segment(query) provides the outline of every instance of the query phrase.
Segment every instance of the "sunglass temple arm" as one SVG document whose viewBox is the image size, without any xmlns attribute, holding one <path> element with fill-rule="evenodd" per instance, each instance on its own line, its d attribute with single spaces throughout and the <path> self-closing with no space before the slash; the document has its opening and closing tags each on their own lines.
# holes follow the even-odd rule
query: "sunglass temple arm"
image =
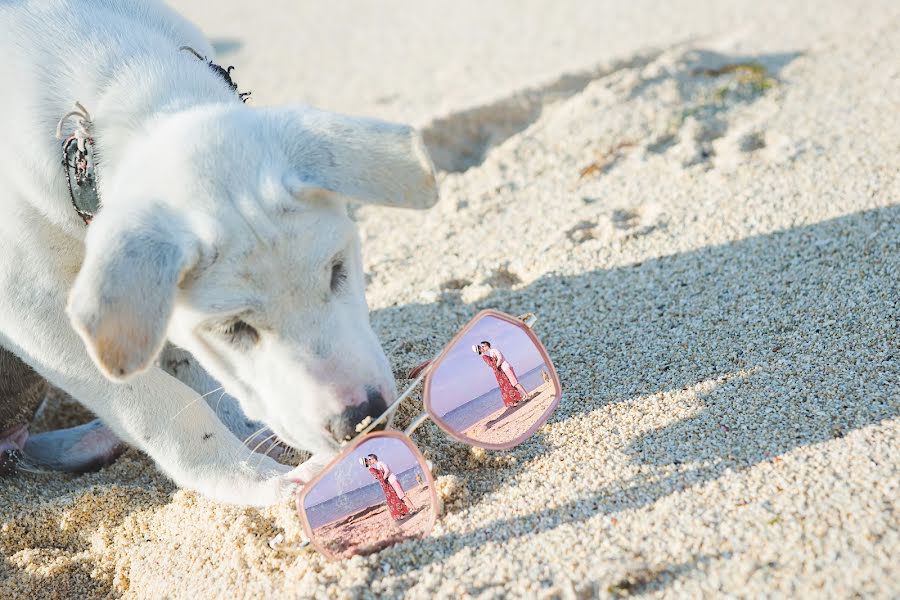
<svg viewBox="0 0 900 600">
<path fill-rule="evenodd" d="M 394 400 L 380 416 L 369 423 L 360 431 L 358 437 L 366 434 L 373 430 L 378 425 L 392 415 L 401 402 L 411 395 L 420 382 L 424 379 L 430 369 L 431 365 L 421 371 L 417 376 L 408 386 L 404 392 Z M 435 359 L 440 353 L 434 357 Z"/>
<path fill-rule="evenodd" d="M 409 436 L 423 423 L 429 418 L 428 412 L 422 412 L 414 418 L 410 424 L 403 431 L 404 435 Z"/>
</svg>

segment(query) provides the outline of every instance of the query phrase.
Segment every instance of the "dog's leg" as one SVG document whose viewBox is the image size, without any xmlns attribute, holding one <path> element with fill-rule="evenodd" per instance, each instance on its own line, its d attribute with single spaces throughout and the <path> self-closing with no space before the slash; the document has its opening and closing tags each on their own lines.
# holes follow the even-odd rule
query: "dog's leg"
<svg viewBox="0 0 900 600">
<path fill-rule="evenodd" d="M 261 423 L 247 418 L 241 409 L 237 399 L 225 392 L 220 383 L 210 376 L 190 353 L 171 344 L 166 344 L 159 358 L 160 367 L 202 395 L 215 414 L 238 439 L 242 440 L 253 451 L 278 459 L 284 451 L 284 447 L 278 444 L 271 431 Z"/>
<path fill-rule="evenodd" d="M 295 485 L 284 477 L 291 469 L 265 456 L 251 453 L 223 424 L 199 394 L 160 369 L 153 367 L 124 384 L 116 384 L 104 379 L 95 369 L 92 377 L 67 378 L 60 387 L 68 386 L 71 391 L 106 422 L 121 437 L 145 451 L 177 485 L 199 491 L 210 498 L 239 504 L 268 505 L 286 498 Z"/>
<path fill-rule="evenodd" d="M 27 425 L 33 420 L 43 402 L 49 389 L 48 382 L 14 354 L 0 346 L 0 432 L 21 425 Z"/>
<path fill-rule="evenodd" d="M 0 473 L 10 473 L 20 460 L 26 465 L 71 472 L 81 472 L 101 467 L 113 461 L 124 448 L 124 444 L 98 420 L 76 427 L 30 435 L 28 427 L 44 400 L 49 389 L 48 382 L 14 354 L 0 347 L 0 430 L 6 433 L 0 433 Z"/>
<path fill-rule="evenodd" d="M 276 442 L 269 429 L 259 422 L 248 419 L 243 413 L 236 399 L 223 391 L 220 384 L 208 374 L 190 353 L 171 344 L 167 344 L 160 356 L 159 363 L 164 370 L 171 374 L 203 396 L 216 415 L 238 439 L 243 440 L 248 448 L 277 460 L 286 455 L 286 462 L 296 464 L 288 449 Z M 335 453 L 319 453 L 310 457 L 288 474 L 291 479 L 298 481 L 307 481 L 311 479 L 334 458 Z"/>
<path fill-rule="evenodd" d="M 43 402 L 49 387 L 45 380 L 15 355 L 0 346 L 0 474 L 11 473 L 20 459 L 28 434 L 28 427 Z"/>
<path fill-rule="evenodd" d="M 292 469 L 260 454 L 253 454 L 222 423 L 199 394 L 159 368 L 153 367 L 123 384 L 113 383 L 100 374 L 75 334 L 60 317 L 35 318 L 30 324 L 60 324 L 55 330 L 37 333 L 12 319 L 5 319 L 2 324 L 10 346 L 18 355 L 42 358 L 33 362 L 40 374 L 84 404 L 102 419 L 119 438 L 146 452 L 177 485 L 198 491 L 211 498 L 239 504 L 268 505 L 286 498 L 296 486 L 292 478 L 285 477 Z M 57 439 L 48 438 L 59 450 L 67 447 Z M 41 344 L 42 339 L 55 341 L 51 344 Z M 80 433 L 96 433 L 87 427 Z"/>
<path fill-rule="evenodd" d="M 24 447 L 24 462 L 29 465 L 54 470 L 79 473 L 98 469 L 111 463 L 123 452 L 126 446 L 115 434 L 98 419 L 81 425 L 65 429 L 51 431 L 30 435 Z"/>
</svg>

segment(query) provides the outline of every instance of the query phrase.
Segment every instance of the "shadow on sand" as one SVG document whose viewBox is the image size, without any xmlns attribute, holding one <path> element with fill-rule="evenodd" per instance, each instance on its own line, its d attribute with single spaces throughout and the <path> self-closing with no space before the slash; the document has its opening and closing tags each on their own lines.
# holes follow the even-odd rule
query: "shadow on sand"
<svg viewBox="0 0 900 600">
<path fill-rule="evenodd" d="M 536 328 L 554 361 L 563 386 L 563 400 L 549 423 L 568 420 L 613 404 L 667 391 L 683 390 L 714 378 L 723 383 L 696 398 L 702 407 L 689 418 L 623 441 L 625 455 L 643 465 L 681 465 L 674 474 L 642 476 L 598 487 L 580 499 L 510 518 L 485 516 L 485 524 L 464 533 L 451 533 L 418 541 L 417 562 L 405 561 L 402 547 L 382 552 L 397 573 L 417 571 L 432 561 L 477 545 L 489 538 L 493 544 L 604 514 L 645 506 L 680 490 L 717 479 L 727 470 L 742 470 L 798 447 L 822 442 L 899 415 L 889 398 L 893 388 L 886 382 L 900 380 L 900 353 L 896 345 L 900 292 L 900 207 L 891 206 L 627 266 L 566 277 L 549 275 L 517 290 L 500 290 L 476 305 L 462 305 L 457 294 L 445 294 L 438 303 L 384 309 L 373 316 L 376 327 L 401 313 L 409 331 L 429 327 L 448 314 L 470 315 L 488 306 L 514 314 L 534 310 L 541 318 Z M 467 505 L 471 510 L 482 496 L 510 483 L 530 462 L 526 459 L 552 450 L 547 436 L 538 435 L 511 451 L 524 459 L 497 469 L 494 477 L 479 477 L 471 471 L 456 473 L 471 486 Z M 605 316 L 599 329 L 580 331 L 578 338 L 571 338 L 572 324 L 591 323 L 598 310 Z M 423 447 L 442 433 L 432 428 L 424 432 Z M 428 339 L 448 339 L 454 333 L 449 328 Z"/>
</svg>

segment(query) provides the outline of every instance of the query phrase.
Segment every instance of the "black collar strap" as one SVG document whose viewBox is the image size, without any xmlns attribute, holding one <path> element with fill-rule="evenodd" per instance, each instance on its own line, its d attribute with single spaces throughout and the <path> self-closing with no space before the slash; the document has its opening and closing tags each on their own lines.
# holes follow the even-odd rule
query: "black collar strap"
<svg viewBox="0 0 900 600">
<path fill-rule="evenodd" d="M 236 93 L 242 102 L 246 102 L 252 92 L 239 92 L 237 84 L 231 79 L 231 70 L 235 68 L 231 66 L 224 68 L 220 65 L 213 62 L 200 54 L 195 50 L 188 46 L 181 46 L 178 51 L 186 51 L 191 53 L 199 60 L 206 62 L 209 68 L 225 80 L 232 91 Z"/>
<path fill-rule="evenodd" d="M 101 207 L 97 188 L 96 167 L 93 150 L 94 142 L 91 132 L 92 125 L 90 114 L 80 103 L 75 102 L 76 109 L 66 114 L 57 125 L 56 138 L 62 140 L 62 164 L 64 168 L 70 199 L 76 212 L 87 226 Z M 61 131 L 68 120 L 75 121 L 75 130 L 65 137 Z"/>
</svg>

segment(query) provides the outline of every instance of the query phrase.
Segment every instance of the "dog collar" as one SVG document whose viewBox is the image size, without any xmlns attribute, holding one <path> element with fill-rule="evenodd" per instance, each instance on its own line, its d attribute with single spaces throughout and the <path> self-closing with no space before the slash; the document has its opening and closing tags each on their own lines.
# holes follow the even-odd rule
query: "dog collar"
<svg viewBox="0 0 900 600">
<path fill-rule="evenodd" d="M 194 49 L 189 46 L 181 46 L 178 51 L 186 51 L 191 53 L 199 60 L 205 62 L 210 69 L 218 75 L 223 78 L 230 88 L 239 98 L 242 102 L 246 103 L 252 92 L 240 92 L 237 84 L 231 79 L 231 70 L 235 68 L 232 65 L 225 68 L 220 65 L 213 62 L 206 57 L 201 55 Z"/>
<path fill-rule="evenodd" d="M 97 187 L 96 168 L 94 157 L 94 141 L 91 134 L 92 124 L 90 115 L 81 103 L 75 102 L 75 109 L 64 115 L 57 125 L 56 138 L 62 140 L 62 160 L 71 202 L 76 212 L 81 218 L 86 226 L 100 209 L 100 200 Z M 63 135 L 62 130 L 68 120 L 75 121 L 75 130 L 67 136 Z"/>
<path fill-rule="evenodd" d="M 57 139 L 62 140 L 62 164 L 64 168 L 70 199 L 74 209 L 87 226 L 100 209 L 101 205 L 97 184 L 97 173 L 94 152 L 94 141 L 91 131 L 93 125 L 89 112 L 79 102 L 75 102 L 75 109 L 63 116 L 58 123 L 56 133 Z M 232 79 L 230 73 L 234 66 L 225 68 L 207 59 L 188 46 L 182 46 L 178 50 L 190 52 L 199 59 L 207 63 L 208 67 L 225 81 L 242 102 L 246 102 L 252 92 L 240 92 L 237 85 Z M 75 130 L 70 134 L 64 137 L 62 130 L 68 120 L 75 121 Z"/>
</svg>

